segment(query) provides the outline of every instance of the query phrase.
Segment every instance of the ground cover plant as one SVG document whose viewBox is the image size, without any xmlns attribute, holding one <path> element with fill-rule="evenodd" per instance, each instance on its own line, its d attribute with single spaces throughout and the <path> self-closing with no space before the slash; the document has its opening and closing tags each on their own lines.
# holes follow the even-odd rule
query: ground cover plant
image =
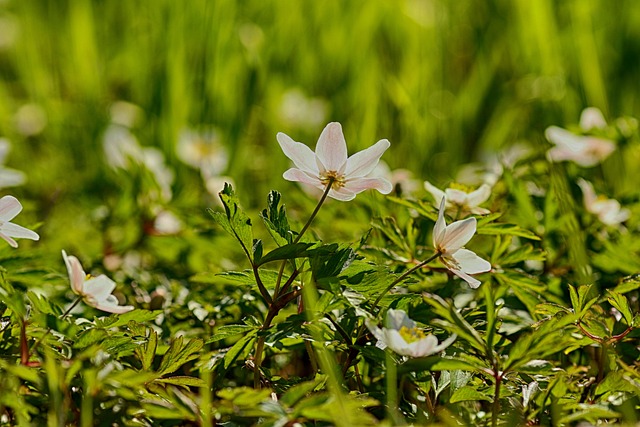
<svg viewBox="0 0 640 427">
<path fill-rule="evenodd" d="M 638 95 L 634 90 L 640 13 L 627 2 L 614 9 L 595 1 L 483 2 L 244 2 L 221 1 L 110 3 L 85 0 L 70 2 L 0 2 L 0 426 L 339 425 L 636 425 L 640 404 L 640 238 Z"/>
</svg>

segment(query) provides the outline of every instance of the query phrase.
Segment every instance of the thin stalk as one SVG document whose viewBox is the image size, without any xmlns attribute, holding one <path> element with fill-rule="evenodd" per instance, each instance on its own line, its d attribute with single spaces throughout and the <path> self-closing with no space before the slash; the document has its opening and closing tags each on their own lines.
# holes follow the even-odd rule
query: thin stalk
<svg viewBox="0 0 640 427">
<path fill-rule="evenodd" d="M 26 357 L 26 361 L 22 361 L 27 363 L 32 353 L 43 340 L 48 336 L 51 331 L 51 328 L 48 328 L 44 335 L 39 338 L 29 350 Z M 71 310 L 76 307 L 76 305 L 83 299 L 79 295 L 75 300 L 67 309 L 61 316 L 62 321 L 66 316 L 70 314 Z"/>
<path fill-rule="evenodd" d="M 397 371 L 396 363 L 389 349 L 385 351 L 386 376 L 387 414 L 389 418 L 395 425 L 399 425 L 398 404 L 398 394 Z"/>
<path fill-rule="evenodd" d="M 500 409 L 500 404 L 499 400 L 501 384 L 502 380 L 502 374 L 494 368 L 494 377 L 495 381 L 494 392 L 494 398 L 492 408 L 492 427 L 497 427 L 498 423 L 498 417 Z"/>
</svg>

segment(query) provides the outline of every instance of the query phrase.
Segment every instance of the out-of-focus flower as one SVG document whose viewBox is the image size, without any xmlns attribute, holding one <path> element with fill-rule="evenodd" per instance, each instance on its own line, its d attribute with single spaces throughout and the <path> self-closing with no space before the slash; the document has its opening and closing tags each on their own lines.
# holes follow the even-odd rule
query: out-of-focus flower
<svg viewBox="0 0 640 427">
<path fill-rule="evenodd" d="M 9 141 L 5 138 L 0 138 L 0 188 L 10 187 L 22 185 L 26 181 L 26 177 L 24 173 L 20 171 L 4 167 L 4 165 L 7 156 L 10 150 L 10 145 Z"/>
<path fill-rule="evenodd" d="M 603 196 L 597 196 L 591 183 L 581 178 L 577 182 L 583 193 L 583 199 L 584 205 L 587 211 L 597 216 L 601 222 L 607 225 L 616 225 L 628 220 L 630 216 L 630 212 L 627 208 L 622 208 L 619 202 L 614 199 L 609 199 Z"/>
<path fill-rule="evenodd" d="M 0 199 L 0 238 L 4 239 L 9 245 L 15 248 L 19 246 L 13 238 L 24 238 L 39 241 L 39 235 L 33 231 L 19 225 L 9 222 L 20 213 L 22 209 L 22 205 L 15 197 L 7 195 Z"/>
<path fill-rule="evenodd" d="M 478 206 L 484 202 L 491 196 L 491 188 L 488 184 L 483 184 L 478 188 L 474 190 L 463 185 L 453 183 L 451 186 L 443 191 L 432 185 L 429 181 L 424 181 L 424 188 L 432 195 L 436 203 L 444 199 L 446 200 L 446 209 L 456 214 L 456 216 L 466 216 L 469 214 L 474 214 L 483 215 L 491 212 L 486 209 Z"/>
<path fill-rule="evenodd" d="M 143 110 L 138 106 L 126 101 L 115 101 L 110 107 L 111 123 L 128 128 L 132 128 L 140 119 L 143 115 Z"/>
<path fill-rule="evenodd" d="M 327 185 L 332 184 L 328 195 L 336 200 L 348 201 L 354 199 L 357 194 L 368 189 L 375 189 L 384 194 L 388 194 L 393 188 L 391 183 L 383 178 L 367 177 L 374 169 L 378 163 L 380 158 L 390 145 L 389 141 L 385 139 L 379 141 L 374 145 L 347 158 L 347 150 L 346 143 L 340 123 L 332 122 L 325 127 L 318 140 L 315 153 L 305 145 L 292 139 L 284 133 L 277 133 L 277 139 L 285 155 L 292 160 L 296 167 L 288 170 L 283 174 L 284 178 L 291 181 L 298 181 L 325 190 Z"/>
<path fill-rule="evenodd" d="M 214 128 L 200 132 L 190 129 L 185 129 L 180 134 L 176 148 L 176 153 L 180 160 L 193 167 L 201 170 L 203 174 L 214 175 L 218 175 L 226 170 L 228 163 L 228 155 L 225 147 L 221 144 L 218 132 Z"/>
<path fill-rule="evenodd" d="M 456 339 L 456 335 L 453 335 L 446 340 L 439 344 L 437 338 L 433 335 L 428 335 L 418 328 L 416 322 L 409 318 L 405 311 L 390 309 L 387 311 L 384 328 L 380 328 L 367 318 L 366 325 L 378 341 L 377 346 L 382 349 L 389 348 L 400 355 L 414 357 L 424 357 L 440 352 L 450 345 Z"/>
<path fill-rule="evenodd" d="M 404 195 L 416 193 L 420 187 L 420 181 L 414 178 L 413 173 L 406 169 L 397 169 L 391 170 L 387 163 L 381 159 L 374 170 L 374 171 L 369 174 L 369 177 L 379 177 L 384 178 L 391 182 L 392 185 L 396 194 L 404 194 Z"/>
<path fill-rule="evenodd" d="M 477 222 L 475 217 L 469 218 L 447 225 L 444 218 L 445 204 L 444 197 L 441 202 L 438 217 L 433 230 L 433 243 L 436 250 L 440 254 L 440 258 L 444 265 L 453 273 L 467 282 L 471 288 L 478 288 L 481 282 L 469 275 L 490 271 L 492 265 L 487 261 L 479 257 L 472 251 L 462 248 L 475 235 Z"/>
<path fill-rule="evenodd" d="M 47 124 L 47 115 L 44 109 L 38 105 L 34 104 L 26 104 L 21 106 L 16 113 L 14 118 L 17 129 L 23 136 L 35 136 L 43 131 Z"/>
<path fill-rule="evenodd" d="M 327 114 L 328 108 L 327 102 L 320 98 L 308 98 L 301 90 L 296 88 L 288 91 L 283 95 L 282 102 L 280 109 L 280 115 L 282 120 L 289 125 L 296 126 L 303 128 L 309 128 L 316 127 L 324 123 Z"/>
<path fill-rule="evenodd" d="M 556 145 L 547 151 L 547 157 L 551 162 L 572 161 L 583 167 L 592 167 L 606 159 L 616 148 L 616 144 L 612 140 L 590 135 L 577 135 L 565 129 L 556 126 L 552 126 L 546 129 L 545 134 L 546 138 Z M 599 109 L 593 108 L 587 108 L 581 113 L 580 126 L 583 132 L 588 132 L 594 129 L 602 129 L 606 127 L 606 122 Z"/>
<path fill-rule="evenodd" d="M 116 298 L 112 293 L 116 286 L 114 281 L 104 275 L 93 277 L 85 273 L 78 259 L 74 256 L 68 256 L 63 249 L 62 254 L 68 273 L 72 289 L 74 293 L 82 297 L 86 304 L 103 311 L 119 314 L 129 312 L 135 308 L 129 305 L 125 306 L 121 306 Z"/>
<path fill-rule="evenodd" d="M 181 221 L 177 217 L 176 215 L 171 212 L 166 210 L 161 210 L 156 216 L 154 220 L 153 227 L 156 234 L 163 235 L 171 235 L 179 233 L 182 229 L 183 226 Z"/>
</svg>

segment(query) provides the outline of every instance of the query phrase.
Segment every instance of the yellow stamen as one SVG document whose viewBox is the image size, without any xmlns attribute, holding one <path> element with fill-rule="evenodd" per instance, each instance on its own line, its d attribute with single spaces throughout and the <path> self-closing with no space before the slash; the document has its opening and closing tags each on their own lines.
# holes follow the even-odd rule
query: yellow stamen
<svg viewBox="0 0 640 427">
<path fill-rule="evenodd" d="M 320 180 L 324 185 L 328 185 L 332 181 L 332 189 L 338 189 L 343 188 L 346 184 L 346 180 L 344 175 L 339 173 L 335 171 L 327 171 L 320 175 Z"/>
<path fill-rule="evenodd" d="M 466 193 L 469 193 L 475 190 L 471 187 L 463 184 L 452 182 L 449 186 L 450 189 L 453 189 L 462 191 Z"/>
<path fill-rule="evenodd" d="M 398 332 L 401 336 L 407 343 L 411 343 L 417 341 L 426 337 L 423 331 L 416 328 L 409 328 L 403 325 Z"/>
</svg>

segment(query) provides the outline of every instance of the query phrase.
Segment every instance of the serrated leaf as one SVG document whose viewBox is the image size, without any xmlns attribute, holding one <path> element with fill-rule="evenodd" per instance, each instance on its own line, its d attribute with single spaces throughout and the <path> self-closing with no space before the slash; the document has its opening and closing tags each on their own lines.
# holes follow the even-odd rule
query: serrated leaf
<svg viewBox="0 0 640 427">
<path fill-rule="evenodd" d="M 292 237 L 284 205 L 279 207 L 279 205 L 281 198 L 281 194 L 276 191 L 271 191 L 267 197 L 268 207 L 262 211 L 261 216 L 271 236 L 280 247 L 292 242 Z"/>
<path fill-rule="evenodd" d="M 141 360 L 142 366 L 144 370 L 150 370 L 152 363 L 156 353 L 158 342 L 158 335 L 154 330 L 150 329 L 149 332 L 149 337 L 147 342 L 141 349 L 137 351 Z"/>
<path fill-rule="evenodd" d="M 204 283 L 219 283 L 222 279 L 231 281 L 240 284 L 253 286 L 257 287 L 256 279 L 252 270 L 245 270 L 240 272 L 234 271 L 219 273 L 202 273 L 192 276 L 191 280 L 195 282 Z M 274 270 L 270 270 L 260 269 L 260 277 L 266 289 L 274 289 L 278 276 L 278 272 Z M 286 282 L 289 276 L 288 277 L 285 273 L 281 279 Z"/>
<path fill-rule="evenodd" d="M 187 362 L 198 357 L 198 354 L 203 347 L 204 344 L 202 339 L 197 338 L 191 339 L 185 344 L 183 344 L 184 339 L 181 335 L 173 341 L 164 356 L 157 372 L 162 375 L 168 374 L 174 372 Z"/>
<path fill-rule="evenodd" d="M 131 320 L 139 323 L 143 323 L 154 319 L 162 313 L 162 310 L 149 311 L 149 310 L 138 309 L 122 314 L 118 314 L 103 318 L 96 319 L 96 327 L 101 328 L 113 328 L 127 325 Z"/>
<path fill-rule="evenodd" d="M 225 209 L 225 213 L 217 212 L 210 209 L 208 210 L 214 220 L 239 241 L 247 257 L 252 261 L 252 257 L 251 250 L 253 242 L 252 225 L 250 218 L 244 212 L 240 207 L 239 200 L 230 184 L 226 183 L 223 189 L 219 194 L 221 200 Z"/>
<path fill-rule="evenodd" d="M 313 381 L 308 381 L 297 384 L 291 387 L 284 393 L 280 399 L 280 402 L 290 407 L 294 406 L 297 403 L 303 398 L 313 391 L 320 381 L 315 380 Z"/>
<path fill-rule="evenodd" d="M 281 260 L 286 260 L 304 257 L 306 257 L 313 253 L 308 250 L 316 243 L 304 243 L 300 242 L 298 243 L 288 244 L 279 247 L 265 254 L 260 261 L 256 261 L 256 265 L 263 265 L 269 262 Z"/>
<path fill-rule="evenodd" d="M 636 290 L 640 288 L 640 275 L 633 275 L 624 278 L 612 291 L 622 294 Z"/>
<path fill-rule="evenodd" d="M 205 381 L 201 379 L 196 377 L 184 376 L 173 376 L 171 377 L 161 378 L 153 381 L 157 383 L 168 384 L 187 387 L 193 386 L 196 387 L 206 387 L 207 385 Z"/>
<path fill-rule="evenodd" d="M 452 393 L 452 394 L 449 400 L 450 403 L 456 403 L 464 401 L 478 401 L 482 400 L 487 401 L 492 401 L 493 397 L 479 391 L 470 386 L 463 386 Z"/>
<path fill-rule="evenodd" d="M 252 330 L 234 344 L 227 352 L 224 357 L 224 368 L 227 369 L 246 348 L 251 348 L 253 342 L 256 338 L 257 330 Z"/>
<path fill-rule="evenodd" d="M 219 341 L 235 335 L 243 334 L 247 332 L 256 329 L 252 327 L 245 325 L 224 325 L 217 329 L 212 337 L 206 341 L 206 345 L 207 344 Z"/>
<path fill-rule="evenodd" d="M 614 291 L 608 290 L 609 297 L 607 299 L 612 306 L 620 312 L 628 326 L 632 325 L 633 321 L 633 314 L 629 305 L 628 299 L 621 294 Z"/>
<path fill-rule="evenodd" d="M 524 229 L 519 226 L 515 224 L 501 223 L 490 223 L 482 226 L 478 223 L 477 234 L 482 235 L 506 235 L 517 236 L 532 240 L 540 240 L 540 237 L 534 233 L 528 230 Z"/>
<path fill-rule="evenodd" d="M 482 370 L 484 366 L 476 366 L 468 361 L 459 358 L 435 356 L 428 356 L 430 357 L 413 358 L 398 366 L 398 372 L 401 373 L 415 372 L 434 371 L 465 371 L 476 372 Z"/>
</svg>

